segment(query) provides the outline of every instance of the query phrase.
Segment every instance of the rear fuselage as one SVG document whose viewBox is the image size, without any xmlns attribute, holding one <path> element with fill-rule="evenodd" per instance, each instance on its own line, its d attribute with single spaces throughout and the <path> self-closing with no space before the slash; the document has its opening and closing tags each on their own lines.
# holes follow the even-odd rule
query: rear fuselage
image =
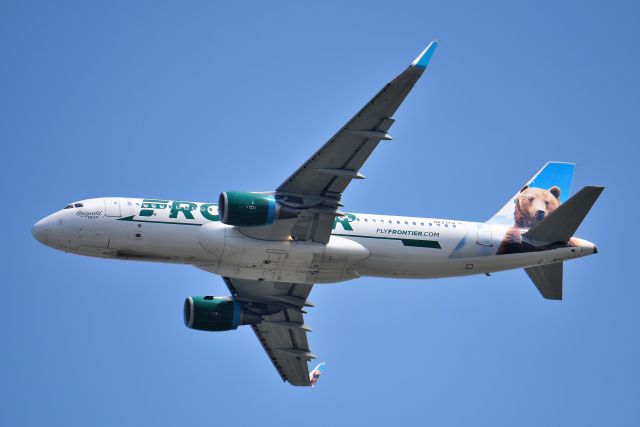
<svg viewBox="0 0 640 427">
<path fill-rule="evenodd" d="M 217 204 L 208 203 L 131 198 L 96 198 L 78 202 L 43 219 L 34 226 L 33 233 L 40 242 L 62 251 L 97 257 L 190 264 L 224 276 L 256 280 L 307 283 L 332 283 L 365 276 L 416 278 L 433 278 L 485 273 L 557 262 L 592 254 L 596 250 L 594 244 L 574 237 L 569 244 L 557 244 L 522 253 L 496 254 L 498 246 L 509 227 L 464 221 L 350 213 L 336 219 L 328 244 L 291 240 L 279 241 L 261 240 L 245 236 L 233 227 L 219 221 Z"/>
</svg>

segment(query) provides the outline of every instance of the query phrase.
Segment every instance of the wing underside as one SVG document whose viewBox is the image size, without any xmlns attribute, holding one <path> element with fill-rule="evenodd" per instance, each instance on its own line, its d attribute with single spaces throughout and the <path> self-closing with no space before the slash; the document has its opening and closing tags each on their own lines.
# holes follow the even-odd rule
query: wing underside
<svg viewBox="0 0 640 427">
<path fill-rule="evenodd" d="M 310 386 L 309 371 L 307 362 L 316 357 L 310 351 L 306 335 L 309 330 L 304 323 L 304 306 L 309 305 L 307 298 L 313 285 L 305 284 L 248 280 L 225 277 L 224 281 L 235 298 L 251 307 L 252 303 L 261 306 L 267 305 L 275 313 L 263 315 L 263 321 L 251 326 L 259 341 L 283 380 L 297 386 Z"/>
</svg>

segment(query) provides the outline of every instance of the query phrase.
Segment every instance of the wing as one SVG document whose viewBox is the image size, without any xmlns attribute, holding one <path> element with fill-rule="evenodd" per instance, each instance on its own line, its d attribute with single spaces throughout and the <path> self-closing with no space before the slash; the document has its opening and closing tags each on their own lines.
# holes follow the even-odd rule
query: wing
<svg viewBox="0 0 640 427">
<path fill-rule="evenodd" d="M 310 329 L 305 326 L 303 315 L 303 306 L 310 306 L 307 299 L 313 285 L 305 284 L 246 280 L 225 277 L 224 281 L 236 300 L 250 304 L 254 303 L 262 307 L 266 305 L 275 313 L 263 315 L 263 322 L 251 326 L 274 366 L 284 381 L 297 386 L 311 386 L 307 362 L 316 357 L 310 352 L 306 334 Z"/>
<path fill-rule="evenodd" d="M 387 133 L 394 121 L 391 117 L 395 112 L 423 73 L 438 44 L 434 41 L 420 54 L 406 70 L 385 86 L 342 128 L 278 188 L 277 192 L 299 195 L 327 197 L 339 200 L 341 195 L 351 180 L 365 178 L 358 172 L 380 141 L 392 139 Z"/>
<path fill-rule="evenodd" d="M 311 240 L 323 243 L 328 242 L 334 217 L 341 214 L 337 212 L 342 193 L 353 179 L 363 179 L 360 169 L 381 140 L 392 139 L 388 132 L 394 121 L 392 116 L 411 90 L 426 68 L 437 46 L 437 42 L 433 40 L 411 64 L 408 68 L 380 90 L 370 101 L 325 144 L 285 181 L 276 189 L 276 198 L 282 204 L 298 208 L 311 208 L 301 214 L 292 234 L 299 240 Z"/>
</svg>

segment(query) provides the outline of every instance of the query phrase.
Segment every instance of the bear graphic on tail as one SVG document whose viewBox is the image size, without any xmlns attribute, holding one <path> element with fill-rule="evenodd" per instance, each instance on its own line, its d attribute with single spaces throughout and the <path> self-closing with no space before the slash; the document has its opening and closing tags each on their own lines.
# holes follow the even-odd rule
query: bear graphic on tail
<svg viewBox="0 0 640 427">
<path fill-rule="evenodd" d="M 514 223 L 507 231 L 496 254 L 503 254 L 528 252 L 541 249 L 522 241 L 521 234 L 527 231 L 528 229 L 542 221 L 560 205 L 560 188 L 556 186 L 546 189 L 524 186 L 515 198 Z"/>
</svg>

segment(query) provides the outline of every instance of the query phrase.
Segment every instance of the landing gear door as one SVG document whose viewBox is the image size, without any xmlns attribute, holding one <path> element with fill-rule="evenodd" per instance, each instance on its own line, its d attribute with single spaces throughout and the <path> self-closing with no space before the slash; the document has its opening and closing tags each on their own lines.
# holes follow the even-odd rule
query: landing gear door
<svg viewBox="0 0 640 427">
<path fill-rule="evenodd" d="M 479 224 L 477 232 L 477 238 L 476 242 L 478 245 L 491 247 L 493 246 L 492 239 L 491 227 L 485 224 Z"/>
<path fill-rule="evenodd" d="M 105 216 L 110 217 L 122 217 L 121 211 L 120 200 L 119 198 L 112 198 L 106 197 L 108 198 L 104 198 L 105 206 Z"/>
</svg>

